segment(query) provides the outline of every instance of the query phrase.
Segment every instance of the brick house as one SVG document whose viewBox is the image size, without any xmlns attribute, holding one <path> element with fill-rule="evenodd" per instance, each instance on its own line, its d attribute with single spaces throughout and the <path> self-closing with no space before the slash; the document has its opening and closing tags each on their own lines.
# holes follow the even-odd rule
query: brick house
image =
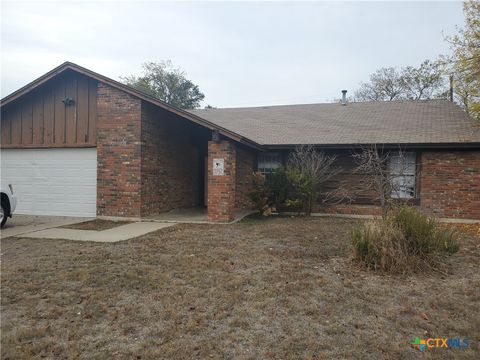
<svg viewBox="0 0 480 360">
<path fill-rule="evenodd" d="M 250 208 L 251 174 L 256 170 L 266 172 L 273 171 L 283 163 L 291 150 L 300 144 L 312 144 L 324 151 L 335 154 L 343 171 L 339 176 L 355 193 L 358 180 L 352 170 L 351 152 L 370 143 L 392 151 L 402 146 L 414 170 L 405 177 L 403 197 L 410 199 L 427 212 L 442 218 L 480 219 L 480 128 L 456 105 L 447 101 L 423 101 L 316 104 L 227 109 L 180 110 L 125 85 L 74 64 L 67 62 L 3 99 L 1 103 L 1 161 L 2 177 L 13 184 L 19 197 L 18 213 L 85 216 L 146 217 L 173 209 L 206 206 L 209 220 L 221 222 L 233 221 L 235 209 Z M 316 211 L 325 213 L 376 214 L 380 210 L 369 194 L 360 191 L 351 203 L 339 205 L 318 205 Z"/>
</svg>

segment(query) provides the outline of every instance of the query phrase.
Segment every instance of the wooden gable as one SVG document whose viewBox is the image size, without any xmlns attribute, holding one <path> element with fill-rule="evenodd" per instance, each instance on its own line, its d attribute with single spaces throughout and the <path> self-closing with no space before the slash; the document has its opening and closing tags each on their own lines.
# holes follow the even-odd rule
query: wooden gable
<svg viewBox="0 0 480 360">
<path fill-rule="evenodd" d="M 30 91 L 7 104 L 1 108 L 1 148 L 83 147 L 96 146 L 96 130 L 97 116 L 96 112 L 97 86 L 97 80 L 71 70 L 66 70 Z"/>
</svg>

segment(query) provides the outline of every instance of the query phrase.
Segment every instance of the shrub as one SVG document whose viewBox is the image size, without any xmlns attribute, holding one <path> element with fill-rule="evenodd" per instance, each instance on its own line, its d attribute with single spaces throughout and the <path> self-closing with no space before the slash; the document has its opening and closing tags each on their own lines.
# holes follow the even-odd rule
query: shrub
<svg viewBox="0 0 480 360">
<path fill-rule="evenodd" d="M 439 226 L 434 219 L 430 218 L 418 210 L 410 207 L 400 207 L 390 210 L 383 219 L 367 222 L 360 228 L 353 230 L 351 235 L 354 248 L 354 256 L 368 267 L 377 270 L 396 272 L 407 272 L 431 268 L 438 269 L 441 253 L 455 253 L 459 247 L 455 239 L 455 234 L 452 230 Z"/>
<path fill-rule="evenodd" d="M 292 190 L 290 194 L 288 204 L 296 207 L 300 205 L 306 214 L 310 215 L 315 204 L 320 200 L 324 200 L 334 194 L 326 189 L 325 184 L 341 172 L 341 169 L 335 165 L 336 155 L 329 155 L 316 149 L 311 145 L 297 146 L 294 151 L 290 153 L 287 163 L 287 168 L 285 173 Z"/>
<path fill-rule="evenodd" d="M 260 213 L 265 216 L 271 215 L 272 212 L 276 212 L 278 207 L 285 203 L 289 187 L 289 183 L 287 179 L 285 170 L 283 168 L 279 168 L 275 173 L 265 175 L 259 172 L 254 172 L 253 177 L 253 190 L 250 194 L 250 197 L 255 204 L 255 206 Z"/>
<path fill-rule="evenodd" d="M 250 198 L 254 203 L 256 208 L 262 215 L 266 215 L 271 212 L 270 207 L 270 201 L 272 192 L 267 183 L 265 177 L 262 173 L 258 172 L 254 172 L 252 178 L 253 190 L 250 194 Z"/>
<path fill-rule="evenodd" d="M 354 246 L 354 254 L 356 258 L 364 262 L 366 266 L 375 270 L 382 270 L 389 271 L 401 268 L 407 259 L 407 253 L 403 239 L 403 235 L 399 229 L 391 226 L 385 222 L 381 221 L 372 221 L 364 224 L 363 228 L 353 230 L 352 234 L 352 238 Z"/>
<path fill-rule="evenodd" d="M 287 177 L 287 173 L 285 167 L 279 167 L 274 173 L 267 175 L 266 179 L 269 187 L 271 191 L 271 201 L 274 207 L 277 209 L 283 205 L 284 205 L 288 196 L 291 191 L 291 185 Z"/>
<path fill-rule="evenodd" d="M 390 219 L 394 226 L 398 227 L 403 233 L 409 247 L 412 252 L 418 252 L 421 254 L 427 254 L 434 251 L 440 250 L 451 253 L 458 252 L 458 245 L 455 240 L 455 235 L 453 230 L 439 226 L 435 220 L 427 216 L 419 210 L 408 206 L 404 206 L 391 210 L 387 216 L 387 220 Z"/>
<path fill-rule="evenodd" d="M 345 197 L 342 186 L 331 191 L 331 186 L 325 186 L 329 181 L 342 171 L 335 164 L 336 157 L 317 150 L 313 145 L 297 146 L 294 151 L 289 154 L 286 167 L 280 167 L 270 174 L 264 175 L 259 172 L 253 174 L 253 190 L 250 197 L 261 214 L 268 215 L 280 208 L 287 208 L 310 215 L 315 204 L 319 202 L 325 203 L 332 200 L 341 201 Z"/>
</svg>

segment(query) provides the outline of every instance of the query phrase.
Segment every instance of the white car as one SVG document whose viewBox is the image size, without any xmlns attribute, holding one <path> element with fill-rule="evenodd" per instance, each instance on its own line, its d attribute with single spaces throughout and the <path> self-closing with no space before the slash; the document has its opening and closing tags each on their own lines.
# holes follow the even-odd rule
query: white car
<svg viewBox="0 0 480 360">
<path fill-rule="evenodd" d="M 11 184 L 5 185 L 2 181 L 1 184 L 0 190 L 1 196 L 1 201 L 0 224 L 2 229 L 6 222 L 8 217 L 12 217 L 12 215 L 16 207 L 17 199 L 13 192 L 13 188 Z"/>
</svg>

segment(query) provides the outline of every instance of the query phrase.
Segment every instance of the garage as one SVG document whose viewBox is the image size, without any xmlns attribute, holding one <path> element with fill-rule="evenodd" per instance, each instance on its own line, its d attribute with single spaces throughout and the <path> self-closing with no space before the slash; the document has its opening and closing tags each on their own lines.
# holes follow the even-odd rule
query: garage
<svg viewBox="0 0 480 360">
<path fill-rule="evenodd" d="M 1 100 L 1 177 L 4 182 L 11 183 L 18 199 L 15 214 L 68 216 L 95 217 L 97 208 L 97 108 L 96 104 L 97 94 L 97 82 L 82 74 L 67 69 L 60 73 L 54 72 L 37 84 L 30 84 Z"/>
<path fill-rule="evenodd" d="M 42 215 L 75 216 L 96 217 L 96 189 L 97 159 L 96 148 L 52 148 L 48 149 L 1 149 L 1 178 L 7 182 L 11 183 L 18 198 L 16 214 Z"/>
</svg>

